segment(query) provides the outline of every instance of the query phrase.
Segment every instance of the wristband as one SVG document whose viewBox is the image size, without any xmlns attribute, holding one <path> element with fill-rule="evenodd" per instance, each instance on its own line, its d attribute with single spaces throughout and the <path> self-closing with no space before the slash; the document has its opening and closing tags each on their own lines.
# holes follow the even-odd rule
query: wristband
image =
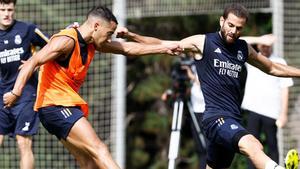
<svg viewBox="0 0 300 169">
<path fill-rule="evenodd" d="M 11 94 L 17 97 L 21 97 L 20 96 L 16 94 L 12 91 L 10 91 Z"/>
</svg>

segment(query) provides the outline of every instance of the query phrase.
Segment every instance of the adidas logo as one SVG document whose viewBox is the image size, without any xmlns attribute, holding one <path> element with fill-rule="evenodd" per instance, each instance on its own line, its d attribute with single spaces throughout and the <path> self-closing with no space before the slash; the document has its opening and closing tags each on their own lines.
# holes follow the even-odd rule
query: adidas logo
<svg viewBox="0 0 300 169">
<path fill-rule="evenodd" d="M 217 48 L 217 50 L 216 48 L 214 52 L 217 53 L 222 53 L 220 49 L 221 48 Z"/>
</svg>

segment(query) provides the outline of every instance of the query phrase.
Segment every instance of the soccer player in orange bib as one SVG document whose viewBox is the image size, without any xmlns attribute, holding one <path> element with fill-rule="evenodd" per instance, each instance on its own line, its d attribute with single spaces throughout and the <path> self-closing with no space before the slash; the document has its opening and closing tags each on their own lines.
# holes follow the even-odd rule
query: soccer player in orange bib
<svg viewBox="0 0 300 169">
<path fill-rule="evenodd" d="M 21 95 L 22 91 L 26 82 L 34 71 L 37 66 L 41 66 L 35 108 L 38 112 L 41 122 L 48 132 L 56 136 L 62 143 L 78 161 L 81 168 L 90 169 L 98 168 L 105 169 L 115 169 L 119 168 L 112 158 L 107 146 L 101 141 L 86 118 L 88 114 L 88 104 L 79 96 L 78 91 L 83 82 L 88 70 L 89 65 L 94 57 L 95 51 L 115 53 L 127 55 L 143 55 L 153 53 L 164 53 L 173 55 L 180 51 L 178 44 L 158 45 L 144 45 L 132 42 L 123 42 L 111 41 L 111 36 L 114 32 L 117 26 L 117 20 L 110 10 L 101 6 L 93 8 L 88 14 L 86 20 L 80 27 L 66 29 L 55 35 L 51 38 L 48 44 L 32 57 L 29 62 L 25 63 L 19 74 L 13 90 L 4 95 L 4 104 L 8 107 L 12 106 L 17 99 L 16 95 Z"/>
</svg>

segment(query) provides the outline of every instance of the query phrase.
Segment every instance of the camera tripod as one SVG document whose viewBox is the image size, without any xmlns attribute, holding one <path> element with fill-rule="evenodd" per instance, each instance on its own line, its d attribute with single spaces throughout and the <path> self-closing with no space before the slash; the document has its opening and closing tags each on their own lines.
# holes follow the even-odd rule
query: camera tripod
<svg viewBox="0 0 300 169">
<path fill-rule="evenodd" d="M 180 134 L 182 125 L 182 121 L 184 106 L 185 100 L 180 97 L 178 97 L 174 103 L 173 108 L 173 114 L 171 132 L 168 157 L 169 161 L 168 165 L 168 169 L 175 169 L 176 167 L 176 158 L 178 157 L 178 153 L 180 144 Z M 201 131 L 200 126 L 193 111 L 192 106 L 190 102 L 187 102 L 188 110 L 191 116 L 192 122 L 196 130 L 201 143 L 204 148 L 206 147 L 205 139 Z"/>
</svg>

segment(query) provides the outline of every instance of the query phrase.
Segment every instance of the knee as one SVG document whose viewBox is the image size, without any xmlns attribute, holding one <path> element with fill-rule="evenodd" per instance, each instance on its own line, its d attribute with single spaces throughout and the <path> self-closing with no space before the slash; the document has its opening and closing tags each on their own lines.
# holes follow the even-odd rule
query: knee
<svg viewBox="0 0 300 169">
<path fill-rule="evenodd" d="M 243 136 L 240 140 L 238 144 L 240 152 L 244 154 L 249 157 L 257 157 L 255 156 L 263 151 L 263 147 L 261 143 L 252 135 L 248 134 L 248 135 Z"/>
<path fill-rule="evenodd" d="M 19 148 L 21 152 L 28 150 L 31 150 L 32 142 L 31 137 L 23 136 L 16 135 L 18 136 L 16 136 L 17 142 L 18 148 Z"/>
</svg>

